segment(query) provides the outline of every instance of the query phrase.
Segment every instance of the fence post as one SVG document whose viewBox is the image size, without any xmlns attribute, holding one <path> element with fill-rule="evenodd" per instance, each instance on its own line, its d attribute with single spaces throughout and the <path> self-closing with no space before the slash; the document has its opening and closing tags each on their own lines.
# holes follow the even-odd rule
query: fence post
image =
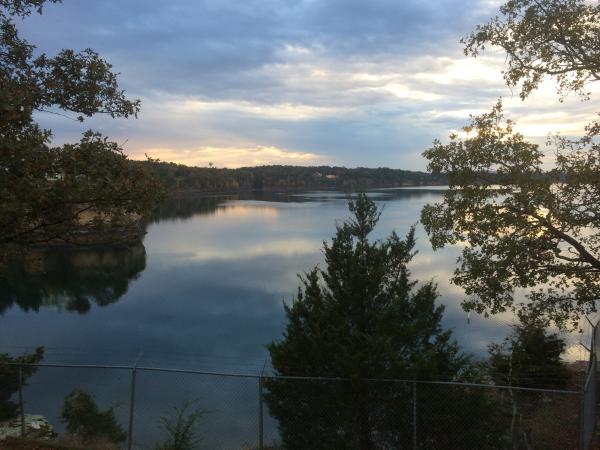
<svg viewBox="0 0 600 450">
<path fill-rule="evenodd" d="M 22 391 L 23 379 L 23 372 L 22 365 L 19 365 L 19 370 L 18 374 L 19 378 L 19 407 L 20 411 L 21 431 L 21 437 L 25 437 L 25 427 L 24 406 L 23 395 Z"/>
<path fill-rule="evenodd" d="M 264 446 L 263 441 L 263 430 L 264 432 L 263 425 L 263 378 L 261 375 L 259 378 L 259 450 L 263 450 Z"/>
<path fill-rule="evenodd" d="M 588 367 L 586 371 L 582 392 L 582 398 L 580 410 L 579 450 L 588 450 L 596 430 L 596 426 L 597 406 L 596 402 L 597 390 L 597 377 L 598 363 L 596 355 L 598 342 L 596 335 L 600 322 L 595 325 L 586 317 L 592 328 L 592 337 L 589 351 L 590 355 Z"/>
<path fill-rule="evenodd" d="M 417 444 L 417 385 L 416 381 L 413 381 L 413 412 L 413 427 L 412 432 L 413 436 L 413 450 L 417 450 L 418 445 Z"/>
<path fill-rule="evenodd" d="M 128 437 L 128 447 L 127 445 L 128 450 L 132 450 L 133 434 L 133 430 L 134 408 L 135 395 L 136 375 L 136 369 L 135 365 L 132 369 L 131 376 L 130 404 L 129 414 Z"/>
</svg>

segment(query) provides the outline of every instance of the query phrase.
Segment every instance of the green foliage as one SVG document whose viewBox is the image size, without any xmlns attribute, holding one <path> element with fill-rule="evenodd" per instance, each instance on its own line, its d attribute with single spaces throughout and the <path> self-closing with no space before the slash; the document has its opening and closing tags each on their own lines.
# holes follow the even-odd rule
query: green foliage
<svg viewBox="0 0 600 450">
<path fill-rule="evenodd" d="M 19 412 L 19 406 L 15 402 L 11 401 L 11 397 L 19 390 L 19 366 L 13 363 L 20 363 L 24 364 L 21 368 L 21 376 L 23 385 L 26 385 L 26 380 L 32 376 L 38 369 L 34 366 L 28 366 L 28 364 L 35 364 L 39 362 L 43 359 L 44 351 L 44 347 L 39 347 L 33 353 L 18 357 L 13 357 L 4 353 L 0 353 L 0 421 L 10 419 L 16 416 Z"/>
<path fill-rule="evenodd" d="M 405 448 L 411 443 L 412 391 L 411 384 L 367 382 L 368 379 L 462 380 L 472 368 L 467 358 L 461 354 L 449 331 L 443 331 L 440 324 L 444 306 L 436 306 L 437 288 L 431 281 L 417 287 L 407 267 L 414 254 L 414 227 L 403 240 L 393 233 L 386 240 L 370 242 L 368 238 L 378 221 L 379 211 L 368 197 L 362 194 L 348 205 L 354 217 L 339 226 L 331 244 L 323 244 L 327 270 L 314 269 L 304 276 L 295 302 L 285 306 L 287 321 L 283 339 L 268 346 L 277 376 L 344 377 L 345 381 L 267 379 L 265 383 L 268 390 L 266 397 L 271 414 L 277 419 L 286 449 L 322 448 L 335 449 Z M 446 415 L 451 412 L 454 421 L 468 420 L 474 433 L 472 443 L 463 443 L 463 448 L 494 448 L 495 425 L 487 398 L 479 392 L 453 395 L 449 389 L 419 399 L 420 408 L 428 412 L 420 417 L 432 448 L 457 448 L 456 435 L 452 436 L 438 424 L 450 419 Z M 449 397 L 456 409 L 440 411 L 433 404 Z"/>
<path fill-rule="evenodd" d="M 433 173 L 447 173 L 450 187 L 442 203 L 426 206 L 420 216 L 435 249 L 451 244 L 461 244 L 464 248 L 452 281 L 463 288 L 470 297 L 464 303 L 465 309 L 487 314 L 526 307 L 563 327 L 577 326 L 580 315 L 595 311 L 595 302 L 600 296 L 600 145 L 600 125 L 596 122 L 589 125 L 584 136 L 575 141 L 553 136 L 548 142 L 555 156 L 552 168 L 547 170 L 548 160 L 537 146 L 513 131 L 513 122 L 504 119 L 500 101 L 489 113 L 471 118 L 470 124 L 464 128 L 466 139 L 453 134 L 446 145 L 437 140 L 424 154 Z M 480 27 L 465 40 L 466 53 L 476 55 L 488 44 L 502 47 L 506 52 L 509 66 L 505 74 L 509 86 L 522 82 L 522 98 L 536 88 L 544 76 L 555 77 L 561 92 L 572 90 L 588 95 L 583 90 L 586 82 L 600 80 L 598 60 L 600 7 L 578 0 L 514 0 L 501 7 L 502 16 Z M 522 293 L 522 301 L 514 301 L 517 290 Z"/>
<path fill-rule="evenodd" d="M 402 241 L 394 231 L 386 241 L 369 242 L 368 236 L 376 225 L 379 215 L 375 204 L 362 193 L 356 201 L 351 201 L 349 207 L 355 217 L 339 226 L 331 244 L 323 243 L 327 270 L 314 269 L 305 275 L 296 300 L 285 308 L 288 320 L 284 339 L 269 346 L 274 365 L 281 374 L 317 376 L 340 376 L 360 378 L 383 378 L 387 376 L 427 378 L 441 374 L 456 373 L 464 362 L 455 343 L 450 340 L 450 331 L 441 331 L 440 322 L 444 307 L 434 305 L 438 295 L 436 287 L 431 281 L 416 289 L 407 266 L 414 254 L 414 227 Z"/>
<path fill-rule="evenodd" d="M 113 117 L 135 116 L 139 110 L 139 100 L 130 101 L 119 88 L 110 64 L 89 48 L 81 52 L 64 50 L 54 57 L 35 53 L 35 47 L 20 37 L 12 17 L 24 17 L 35 11 L 41 12 L 45 0 L 3 0 L 0 4 L 0 245 L 5 255 L 8 249 L 50 243 L 85 243 L 121 240 L 126 241 L 139 237 L 140 230 L 135 227 L 141 216 L 145 215 L 161 194 L 161 184 L 146 169 L 129 161 L 117 144 L 91 131 L 86 132 L 79 143 L 60 147 L 50 147 L 52 132 L 41 128 L 32 120 L 34 111 L 62 111 L 78 114 L 77 121 L 96 114 L 107 114 Z"/>
<path fill-rule="evenodd" d="M 503 342 L 489 344 L 489 352 L 488 369 L 490 377 L 496 384 L 514 386 L 518 388 L 556 389 L 566 389 L 571 379 L 571 373 L 561 358 L 566 346 L 565 341 L 558 335 L 547 331 L 543 320 L 536 314 L 520 314 L 520 322 L 513 326 L 513 331 Z M 573 430 L 577 430 L 579 414 L 577 402 L 567 396 L 563 398 L 554 396 L 551 398 L 545 393 L 511 389 L 504 392 L 505 399 L 511 402 L 504 405 L 504 416 L 510 419 L 511 426 L 506 429 L 510 431 L 509 441 L 512 442 L 512 448 L 532 448 L 532 442 L 535 448 L 560 449 L 573 447 L 576 437 Z"/>
<path fill-rule="evenodd" d="M 160 427 L 168 434 L 168 439 L 164 442 L 156 446 L 156 450 L 192 450 L 200 444 L 201 438 L 197 437 L 197 430 L 198 422 L 207 414 L 207 410 L 195 409 L 190 410 L 191 404 L 186 402 L 182 407 L 175 407 L 172 416 L 162 416 L 160 419 Z"/>
<path fill-rule="evenodd" d="M 466 309 L 488 314 L 526 307 L 546 316 L 560 325 L 567 325 L 570 318 L 576 324 L 580 315 L 595 310 L 595 300 L 600 297 L 600 243 L 598 231 L 600 227 L 600 145 L 577 149 L 563 140 L 556 141 L 557 167 L 549 171 L 544 169 L 542 155 L 537 145 L 528 143 L 523 136 L 513 131 L 510 121 L 503 121 L 501 106 L 497 105 L 490 113 L 472 118 L 470 126 L 464 128 L 473 134 L 463 139 L 453 135 L 448 145 L 437 141 L 424 154 L 429 160 L 429 170 L 448 172 L 450 189 L 444 193 L 444 202 L 425 206 L 421 214 L 422 223 L 429 234 L 434 249 L 454 244 L 464 245 L 452 282 L 464 288 L 469 297 L 463 304 Z M 527 300 L 527 304 L 514 301 L 515 290 L 519 288 Z"/>
<path fill-rule="evenodd" d="M 500 7 L 501 17 L 497 16 L 486 24 L 477 27 L 475 31 L 461 41 L 465 46 L 465 54 L 476 56 L 488 45 L 497 46 L 503 49 L 507 56 L 508 69 L 504 71 L 504 77 L 508 85 L 513 86 L 521 85 L 521 98 L 527 97 L 545 77 L 550 76 L 557 80 L 560 92 L 576 91 L 586 98 L 590 95 L 584 90 L 587 82 L 600 79 L 600 5 L 583 0 L 510 0 Z"/>
<path fill-rule="evenodd" d="M 513 327 L 513 333 L 501 343 L 494 343 L 489 346 L 489 361 L 492 378 L 497 384 L 531 388 L 552 389 L 565 389 L 570 380 L 570 374 L 566 364 L 560 359 L 566 347 L 565 340 L 555 333 L 549 334 L 539 318 L 522 316 L 521 322 Z"/>
<path fill-rule="evenodd" d="M 191 167 L 178 164 L 154 161 L 139 163 L 150 168 L 165 184 L 172 191 L 237 191 L 241 190 L 331 188 L 348 190 L 389 187 L 445 184 L 445 175 L 434 175 L 421 172 L 383 168 L 372 169 L 366 168 L 349 169 L 342 167 L 318 166 L 313 167 L 295 166 L 263 166 L 234 169 Z"/>
<path fill-rule="evenodd" d="M 61 419 L 66 425 L 67 432 L 87 440 L 105 439 L 111 442 L 122 442 L 127 438 L 127 434 L 120 425 L 117 420 L 114 413 L 114 409 L 110 408 L 105 411 L 101 411 L 91 395 L 79 389 L 75 389 L 65 398 L 61 413 Z"/>
<path fill-rule="evenodd" d="M 63 0 L 0 0 L 0 7 L 4 13 L 4 11 L 10 15 L 14 15 L 23 18 L 30 15 L 33 12 L 41 13 L 44 3 L 59 3 Z"/>
</svg>

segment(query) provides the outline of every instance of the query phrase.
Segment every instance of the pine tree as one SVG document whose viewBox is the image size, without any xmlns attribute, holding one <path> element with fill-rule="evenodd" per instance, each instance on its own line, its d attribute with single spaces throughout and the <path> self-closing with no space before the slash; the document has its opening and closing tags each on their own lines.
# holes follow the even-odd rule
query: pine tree
<svg viewBox="0 0 600 450">
<path fill-rule="evenodd" d="M 116 443 L 124 441 L 128 436 L 117 420 L 114 409 L 112 407 L 104 411 L 101 411 L 92 396 L 88 393 L 80 389 L 74 389 L 65 399 L 62 407 L 61 416 L 61 420 L 66 426 L 68 432 L 83 439 L 87 442 L 92 442 L 96 440 Z"/>
<path fill-rule="evenodd" d="M 287 323 L 283 339 L 269 344 L 269 349 L 276 374 L 280 376 L 341 377 L 345 381 L 326 381 L 279 379 L 267 379 L 267 401 L 271 414 L 278 420 L 285 447 L 291 449 L 352 449 L 403 448 L 410 445 L 412 437 L 412 383 L 365 381 L 372 379 L 458 380 L 471 366 L 451 337 L 451 331 L 443 331 L 440 324 L 444 307 L 435 303 L 438 296 L 436 285 L 430 281 L 419 286 L 411 279 L 407 265 L 414 256 L 415 231 L 413 226 L 403 240 L 394 232 L 385 240 L 370 242 L 368 237 L 377 224 L 380 214 L 373 201 L 363 194 L 348 205 L 353 217 L 339 226 L 331 244 L 324 243 L 326 270 L 316 268 L 304 275 L 297 297 L 291 305 L 285 305 Z M 429 429 L 427 442 L 437 448 L 456 448 L 445 425 L 465 418 L 462 413 L 472 413 L 474 408 L 488 409 L 484 397 L 472 398 L 467 407 L 441 418 L 433 403 L 444 393 L 427 388 L 427 397 L 419 400 L 424 411 L 420 420 L 423 429 Z M 461 448 L 478 448 L 491 434 L 477 428 L 480 415 L 469 418 L 469 428 L 477 438 L 473 446 L 468 445 Z M 446 401 L 452 397 L 452 390 L 445 389 Z"/>
<path fill-rule="evenodd" d="M 543 321 L 532 314 L 527 315 L 521 314 L 519 323 L 513 326 L 513 332 L 501 343 L 492 343 L 489 347 L 491 376 L 496 383 L 521 387 L 548 389 L 566 389 L 571 377 L 569 370 L 561 357 L 565 350 L 566 344 L 565 340 L 555 333 L 548 333 Z"/>
</svg>

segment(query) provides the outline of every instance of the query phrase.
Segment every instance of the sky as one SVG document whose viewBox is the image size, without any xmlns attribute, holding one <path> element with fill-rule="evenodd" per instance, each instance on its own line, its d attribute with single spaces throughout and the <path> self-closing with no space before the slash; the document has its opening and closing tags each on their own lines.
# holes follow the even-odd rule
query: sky
<svg viewBox="0 0 600 450">
<path fill-rule="evenodd" d="M 140 98 L 143 107 L 137 119 L 93 118 L 82 124 L 57 115 L 38 113 L 36 119 L 44 126 L 53 130 L 55 144 L 77 141 L 83 131 L 94 128 L 120 144 L 131 158 L 142 159 L 147 155 L 161 160 L 198 166 L 235 167 L 268 164 L 362 166 L 424 170 L 428 162 L 420 155 L 436 139 L 446 140 L 448 135 L 467 123 L 469 115 L 487 112 L 501 96 L 508 116 L 517 121 L 517 129 L 536 142 L 543 142 L 550 131 L 576 136 L 593 116 L 593 102 L 582 103 L 576 96 L 559 103 L 555 85 L 550 80 L 524 102 L 503 81 L 504 55 L 493 48 L 477 58 L 465 56 L 459 39 L 497 13 L 500 2 L 485 0 L 114 0 L 93 1 L 63 0 L 63 4 L 47 5 L 42 16 L 31 16 L 18 25 L 24 37 L 50 56 L 63 48 L 97 50 L 119 73 L 119 83 L 131 98 Z"/>
</svg>

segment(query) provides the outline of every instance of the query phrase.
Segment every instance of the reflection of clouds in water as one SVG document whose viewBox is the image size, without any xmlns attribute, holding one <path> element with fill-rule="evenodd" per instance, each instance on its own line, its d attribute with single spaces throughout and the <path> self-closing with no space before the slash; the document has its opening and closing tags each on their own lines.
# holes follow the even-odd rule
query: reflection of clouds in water
<svg viewBox="0 0 600 450">
<path fill-rule="evenodd" d="M 246 204 L 238 202 L 229 202 L 216 208 L 216 216 L 225 216 L 228 220 L 233 219 L 241 219 L 247 217 L 254 217 L 259 216 L 263 218 L 271 218 L 275 219 L 278 215 L 280 209 L 274 206 L 267 205 L 257 202 L 253 204 Z"/>
<path fill-rule="evenodd" d="M 169 279 L 172 286 L 172 298 L 193 298 L 195 307 L 212 314 L 218 311 L 253 317 L 257 315 L 267 316 L 283 314 L 282 301 L 291 299 L 296 295 L 299 282 L 298 275 L 305 271 L 297 266 L 309 268 L 320 255 L 316 253 L 296 255 L 265 255 L 259 258 L 246 260 L 228 260 L 194 261 L 185 266 L 165 264 L 156 267 L 162 275 L 158 277 L 152 277 L 153 281 L 147 283 L 142 288 L 150 294 L 159 291 L 165 277 Z M 191 285 L 187 280 L 194 276 L 195 282 Z M 181 304 L 184 308 L 192 305 Z M 252 271 L 248 271 L 248 266 L 252 266 Z"/>
<path fill-rule="evenodd" d="M 263 253 L 280 250 L 288 252 L 286 242 L 290 242 L 297 251 L 304 252 L 306 247 L 319 248 L 323 239 L 328 238 L 323 229 L 333 229 L 333 219 L 324 222 L 315 209 L 306 206 L 278 209 L 270 207 L 235 206 L 220 209 L 218 214 L 207 216 L 196 216 L 185 222 L 170 222 L 164 226 L 154 226 L 148 230 L 146 241 L 149 254 L 168 253 L 185 256 L 194 253 L 201 255 L 213 255 L 218 259 L 220 254 L 235 257 L 236 253 L 256 253 L 261 247 L 266 249 Z"/>
<path fill-rule="evenodd" d="M 308 253 L 313 254 L 317 252 L 317 248 L 314 241 L 296 239 L 294 240 L 277 240 L 261 243 L 255 243 L 249 242 L 236 248 L 231 248 L 207 247 L 188 254 L 182 253 L 175 256 L 169 261 L 174 265 L 186 265 L 194 261 L 206 261 L 237 260 L 242 259 L 246 260 L 259 258 L 272 255 L 289 256 L 304 254 Z"/>
<path fill-rule="evenodd" d="M 190 265 L 196 268 L 189 270 L 189 278 L 201 273 L 227 271 L 227 283 L 243 289 L 263 290 L 266 304 L 267 293 L 279 293 L 273 298 L 276 309 L 280 307 L 281 300 L 293 298 L 299 282 L 296 275 L 324 262 L 320 251 L 323 239 L 329 241 L 335 230 L 334 225 L 348 217 L 346 193 L 321 191 L 296 196 L 318 202 L 297 203 L 281 203 L 274 201 L 228 201 L 219 206 L 219 214 L 212 216 L 197 216 L 169 236 L 149 235 L 150 253 L 154 250 L 155 262 L 165 270 L 185 270 L 183 266 Z M 457 246 L 432 252 L 427 236 L 421 226 L 417 226 L 417 254 L 411 263 L 410 268 L 415 278 L 423 282 L 433 279 L 438 284 L 440 295 L 438 302 L 446 306 L 444 325 L 452 330 L 466 350 L 482 354 L 490 342 L 500 340 L 510 332 L 511 313 L 484 318 L 472 313 L 469 321 L 460 304 L 465 298 L 462 289 L 449 283 L 461 248 Z M 440 193 L 433 190 L 408 192 L 387 191 L 378 198 L 378 205 L 385 207 L 380 221 L 373 238 L 384 239 L 394 228 L 401 237 L 416 222 L 423 204 L 440 199 Z M 221 302 L 219 307 L 231 314 L 235 304 Z M 185 246 L 180 242 L 185 235 Z M 182 284 L 190 283 L 183 277 Z"/>
</svg>

